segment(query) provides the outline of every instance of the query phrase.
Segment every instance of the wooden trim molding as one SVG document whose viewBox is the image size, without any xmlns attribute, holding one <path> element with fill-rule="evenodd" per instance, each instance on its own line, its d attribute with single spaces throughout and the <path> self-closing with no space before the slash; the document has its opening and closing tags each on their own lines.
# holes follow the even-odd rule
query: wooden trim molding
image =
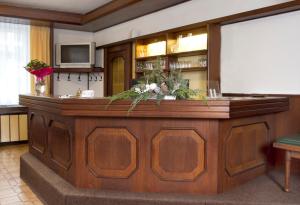
<svg viewBox="0 0 300 205">
<path fill-rule="evenodd" d="M 0 4 L 0 16 L 12 17 L 24 19 L 31 19 L 35 20 L 48 21 L 57 23 L 79 25 L 78 29 L 82 30 L 81 26 L 83 26 L 90 22 L 95 20 L 101 17 L 106 16 L 112 13 L 125 8 L 134 4 L 141 2 L 143 0 L 114 0 L 93 10 L 85 14 L 81 14 L 66 12 L 62 12 L 50 10 L 40 9 L 27 8 L 3 4 L 4 3 Z M 218 18 L 193 24 L 188 25 L 178 28 L 165 31 L 163 32 L 167 32 L 180 29 L 184 30 L 192 28 L 199 27 L 209 24 L 219 24 L 223 25 L 240 22 L 284 13 L 300 10 L 300 1 L 297 0 L 287 2 L 252 10 Z M 76 30 L 76 26 L 73 28 Z"/>
<path fill-rule="evenodd" d="M 258 9 L 253 10 L 232 15 L 221 18 L 219 22 L 223 25 L 235 23 L 260 18 L 266 17 L 279 14 L 300 10 L 300 1 L 298 0 L 293 0 L 295 1 L 291 1 L 284 3 L 278 4 L 271 6 L 265 7 Z"/>
<path fill-rule="evenodd" d="M 141 0 L 114 0 L 93 10 L 85 14 L 80 14 L 68 12 L 63 12 L 51 10 L 42 9 L 38 9 L 28 8 L 4 4 L 0 4 L 0 16 L 12 17 L 30 19 L 60 23 L 78 25 L 83 25 L 103 16 L 105 16 L 116 11 L 124 8 L 141 1 Z"/>
<path fill-rule="evenodd" d="M 81 24 L 82 15 L 73 13 L 54 11 L 50 10 L 38 9 L 26 8 L 20 7 L 1 4 L 0 5 L 0 16 L 15 17 L 19 18 L 32 19 L 47 21 L 63 23 L 79 25 Z"/>
<path fill-rule="evenodd" d="M 83 15 L 81 23 L 84 24 L 85 24 L 103 16 L 107 15 L 123 8 L 127 7 L 140 1 L 142 0 L 121 0 L 123 1 L 118 0 L 114 0 L 110 2 L 89 12 L 84 15 Z"/>
<path fill-rule="evenodd" d="M 217 26 L 219 26 L 236 23 L 270 16 L 300 10 L 300 1 L 298 0 L 288 2 L 274 5 L 248 11 L 235 14 L 218 18 L 200 22 L 179 27 L 161 31 L 129 39 L 111 43 L 99 46 L 96 48 L 98 49 L 111 46 L 129 42 L 134 41 L 138 39 L 149 38 L 153 36 L 157 36 L 164 33 L 169 33 L 187 30 L 190 30 L 196 28 L 202 27 L 207 25 L 211 25 L 211 30 L 217 39 L 219 38 L 218 30 Z M 218 50 L 217 43 L 213 43 L 216 45 L 214 49 Z M 213 78 L 218 78 L 219 76 L 214 75 Z"/>
<path fill-rule="evenodd" d="M 17 114 L 27 114 L 28 109 L 27 108 L 27 107 L 22 106 L 18 105 L 8 106 L 2 106 L 4 105 L 0 106 L 0 115 L 4 115 Z"/>
<path fill-rule="evenodd" d="M 64 116 L 80 116 L 99 117 L 103 116 L 110 117 L 139 117 L 143 118 L 147 117 L 160 118 L 187 118 L 191 119 L 195 118 L 218 119 L 224 119 L 244 117 L 254 116 L 285 111 L 289 110 L 289 98 L 281 97 L 251 98 L 246 100 L 242 98 L 225 98 L 221 100 L 208 100 L 205 104 L 203 101 L 191 100 L 162 101 L 158 107 L 156 101 L 146 101 L 139 104 L 136 107 L 132 112 L 128 113 L 128 111 L 132 102 L 129 100 L 121 100 L 113 103 L 107 107 L 109 100 L 101 98 L 85 99 L 78 98 L 62 99 L 55 97 L 48 97 L 24 95 L 20 95 L 20 104 L 28 107 L 34 105 L 36 110 L 59 113 Z"/>
</svg>

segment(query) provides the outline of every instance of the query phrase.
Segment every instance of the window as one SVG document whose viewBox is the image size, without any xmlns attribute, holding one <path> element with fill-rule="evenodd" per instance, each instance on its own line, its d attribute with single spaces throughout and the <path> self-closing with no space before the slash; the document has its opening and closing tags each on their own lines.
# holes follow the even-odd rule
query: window
<svg viewBox="0 0 300 205">
<path fill-rule="evenodd" d="M 24 68 L 25 65 L 29 62 L 30 58 L 30 26 L 28 25 L 5 23 L 0 22 L 0 105 L 7 105 L 18 104 L 18 95 L 21 94 L 30 93 L 30 76 Z"/>
</svg>

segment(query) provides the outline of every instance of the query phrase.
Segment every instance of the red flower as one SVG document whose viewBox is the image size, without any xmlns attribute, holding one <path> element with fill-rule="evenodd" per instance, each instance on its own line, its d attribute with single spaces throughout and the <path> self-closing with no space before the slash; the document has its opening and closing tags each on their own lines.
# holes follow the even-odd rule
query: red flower
<svg viewBox="0 0 300 205">
<path fill-rule="evenodd" d="M 30 70 L 28 69 L 26 70 L 37 77 L 37 80 L 43 80 L 44 77 L 53 73 L 53 68 L 51 67 L 44 67 L 46 68 L 42 68 L 37 70 Z"/>
</svg>

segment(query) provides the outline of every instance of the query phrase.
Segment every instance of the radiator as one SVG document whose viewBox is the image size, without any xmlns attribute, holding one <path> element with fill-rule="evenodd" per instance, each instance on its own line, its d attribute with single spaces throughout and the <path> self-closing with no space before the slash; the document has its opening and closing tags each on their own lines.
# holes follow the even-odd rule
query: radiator
<svg viewBox="0 0 300 205">
<path fill-rule="evenodd" d="M 9 114 L 7 115 L 0 115 L 0 131 L 1 129 L 0 141 L 1 143 L 6 142 L 11 142 L 24 141 L 28 140 L 28 131 L 27 118 L 27 114 Z"/>
</svg>

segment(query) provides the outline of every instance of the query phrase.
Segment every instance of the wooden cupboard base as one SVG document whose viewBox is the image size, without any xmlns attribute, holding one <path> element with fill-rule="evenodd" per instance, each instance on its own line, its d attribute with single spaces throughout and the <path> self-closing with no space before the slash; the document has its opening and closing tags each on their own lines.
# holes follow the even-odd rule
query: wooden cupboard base
<svg viewBox="0 0 300 205">
<path fill-rule="evenodd" d="M 292 186 L 292 193 L 285 193 L 279 185 L 283 183 L 284 178 L 284 174 L 283 170 L 275 172 L 271 172 L 268 176 L 264 175 L 257 178 L 229 192 L 213 196 L 185 195 L 146 193 L 135 193 L 108 191 L 103 191 L 79 189 L 74 187 L 42 163 L 30 153 L 26 153 L 21 158 L 21 177 L 47 205 L 53 205 L 137 205 L 141 204 L 146 205 L 200 205 L 205 204 L 209 205 L 222 204 L 239 205 L 237 204 L 250 205 L 256 204 L 265 205 L 274 204 L 279 205 L 283 204 L 285 205 L 300 204 L 300 176 L 292 176 L 293 183 Z"/>
</svg>

